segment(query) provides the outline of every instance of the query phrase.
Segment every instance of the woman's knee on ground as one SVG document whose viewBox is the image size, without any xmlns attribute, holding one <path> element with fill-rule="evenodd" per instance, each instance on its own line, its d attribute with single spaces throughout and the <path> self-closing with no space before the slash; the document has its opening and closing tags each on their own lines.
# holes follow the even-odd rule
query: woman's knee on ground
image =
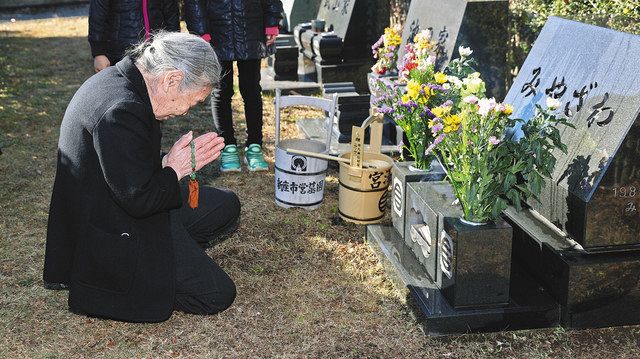
<svg viewBox="0 0 640 359">
<path fill-rule="evenodd" d="M 219 291 L 203 294 L 176 294 L 176 309 L 187 313 L 201 315 L 211 315 L 219 313 L 229 308 L 233 303 L 237 294 L 235 285 L 230 278 L 227 284 L 223 285 L 224 289 Z"/>
</svg>

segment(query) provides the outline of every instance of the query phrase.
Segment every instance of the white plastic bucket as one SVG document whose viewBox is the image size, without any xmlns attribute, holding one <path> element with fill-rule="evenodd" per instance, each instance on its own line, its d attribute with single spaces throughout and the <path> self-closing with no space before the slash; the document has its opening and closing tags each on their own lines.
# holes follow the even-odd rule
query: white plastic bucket
<svg viewBox="0 0 640 359">
<path fill-rule="evenodd" d="M 275 121 L 276 128 L 275 139 L 275 201 L 277 205 L 286 208 L 298 207 L 310 210 L 318 208 L 323 202 L 326 172 L 328 165 L 328 160 L 286 152 L 288 149 L 299 150 L 316 153 L 326 154 L 330 146 L 333 120 L 335 113 L 337 99 L 336 95 L 330 100 L 307 96 L 286 96 L 282 97 L 280 89 L 276 89 L 275 107 L 276 112 Z M 325 145 L 318 141 L 307 139 L 292 139 L 280 140 L 280 109 L 290 106 L 309 106 L 325 110 L 328 115 L 325 120 L 327 125 L 327 136 Z"/>
<path fill-rule="evenodd" d="M 328 161 L 298 154 L 287 153 L 287 149 L 292 149 L 323 153 L 326 149 L 325 145 L 317 141 L 304 139 L 287 139 L 281 141 L 276 148 L 275 161 L 275 198 L 278 205 L 286 208 L 299 207 L 311 210 L 319 207 L 323 200 L 325 179 Z"/>
</svg>

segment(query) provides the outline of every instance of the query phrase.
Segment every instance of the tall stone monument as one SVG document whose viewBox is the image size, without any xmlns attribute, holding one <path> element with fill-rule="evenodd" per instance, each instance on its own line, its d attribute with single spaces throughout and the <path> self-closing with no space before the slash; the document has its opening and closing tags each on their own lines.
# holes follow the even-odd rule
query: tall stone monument
<svg viewBox="0 0 640 359">
<path fill-rule="evenodd" d="M 282 0 L 284 13 L 282 29 L 287 33 L 292 33 L 296 25 L 310 21 L 318 12 L 322 0 Z"/>
<path fill-rule="evenodd" d="M 459 46 L 470 47 L 474 52 L 472 56 L 478 62 L 477 70 L 481 72 L 487 84 L 487 94 L 501 100 L 506 92 L 506 83 L 508 71 L 506 61 L 509 41 L 508 32 L 508 0 L 421 0 L 411 2 L 402 33 L 403 45 L 413 41 L 414 36 L 421 30 L 430 29 L 433 34 L 433 38 L 442 53 L 438 60 L 438 66 L 445 66 L 449 60 L 458 56 L 457 50 Z M 404 45 L 399 53 L 400 60 L 404 54 Z"/>
<path fill-rule="evenodd" d="M 640 36 L 628 34 L 559 18 L 551 17 L 543 28 L 506 98 L 517 109 L 513 116 L 527 120 L 532 117 L 536 105 L 543 105 L 547 96 L 561 101 L 560 114 L 568 118 L 575 128 L 562 128 L 561 136 L 568 149 L 566 154 L 560 151 L 554 152 L 557 162 L 551 179 L 543 189 L 539 201 L 529 200 L 531 210 L 522 213 L 508 212 L 510 218 L 522 229 L 521 240 L 514 253 L 527 261 L 531 270 L 552 290 L 563 307 L 563 324 L 574 327 L 604 326 L 640 323 L 640 111 L 640 63 L 630 60 L 640 56 Z M 509 133 L 515 140 L 523 136 L 518 127 Z"/>
</svg>

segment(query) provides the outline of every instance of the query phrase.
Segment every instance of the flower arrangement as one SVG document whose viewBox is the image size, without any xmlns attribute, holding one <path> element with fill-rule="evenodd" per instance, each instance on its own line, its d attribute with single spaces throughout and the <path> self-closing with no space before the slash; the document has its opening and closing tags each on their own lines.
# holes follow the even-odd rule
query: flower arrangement
<svg viewBox="0 0 640 359">
<path fill-rule="evenodd" d="M 405 88 L 398 86 L 388 89 L 386 93 L 374 100 L 374 104 L 378 105 L 378 111 L 389 115 L 403 130 L 408 141 L 404 146 L 415 161 L 415 169 L 428 170 L 434 154 L 429 149 L 429 145 L 433 143 L 435 131 L 428 125 L 435 117 L 453 123 L 460 120 L 457 110 L 449 110 L 446 114 L 437 112 L 444 108 L 451 107 L 458 97 L 463 95 L 484 93 L 484 84 L 472 67 L 473 60 L 468 57 L 472 52 L 469 48 L 460 47 L 461 57 L 451 62 L 448 68 L 443 72 L 437 71 L 435 67 L 437 54 L 435 42 L 431 42 L 431 33 L 428 29 L 417 34 L 414 39 L 414 43 L 407 45 L 405 55 L 399 67 L 400 80 L 406 84 Z M 450 125 L 446 130 L 451 130 Z"/>
<path fill-rule="evenodd" d="M 553 152 L 556 147 L 566 153 L 566 147 L 561 141 L 557 124 L 573 127 L 566 119 L 558 117 L 551 112 L 556 109 L 558 104 L 553 101 L 548 101 L 548 111 L 537 105 L 535 117 L 527 122 L 509 118 L 513 111 L 511 105 L 496 102 L 493 98 L 479 98 L 475 95 L 466 95 L 457 105 L 459 113 L 452 116 L 455 107 L 452 102 L 441 107 L 432 109 L 433 117 L 429 124 L 435 139 L 428 150 L 435 150 L 439 155 L 462 208 L 465 220 L 472 222 L 485 222 L 497 219 L 511 202 L 519 211 L 524 198 L 537 198 L 544 184 L 544 178 L 550 177 L 556 162 Z M 504 137 L 507 129 L 515 126 L 517 122 L 522 122 L 523 138 L 517 142 Z"/>
<path fill-rule="evenodd" d="M 429 67 L 434 69 L 437 55 L 436 50 L 436 43 L 431 40 L 433 35 L 431 30 L 423 30 L 414 36 L 413 43 L 410 43 L 405 46 L 406 51 L 401 63 L 398 67 L 401 82 L 405 82 L 412 78 L 419 81 L 421 73 L 427 75 Z"/>
<path fill-rule="evenodd" d="M 395 69 L 398 56 L 398 50 L 402 41 L 399 27 L 387 27 L 376 43 L 372 47 L 373 57 L 378 60 L 372 68 L 372 71 L 379 75 L 383 75 L 392 70 Z"/>
</svg>

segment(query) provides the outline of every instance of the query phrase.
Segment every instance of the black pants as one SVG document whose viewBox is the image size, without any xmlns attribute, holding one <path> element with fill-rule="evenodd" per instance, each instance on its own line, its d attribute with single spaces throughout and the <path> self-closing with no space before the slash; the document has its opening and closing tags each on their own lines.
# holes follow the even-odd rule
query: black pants
<svg viewBox="0 0 640 359">
<path fill-rule="evenodd" d="M 181 208 L 170 212 L 170 220 L 176 264 L 176 292 L 174 309 L 193 314 L 215 314 L 228 308 L 234 301 L 236 294 L 235 285 L 229 276 L 208 256 L 202 247 L 222 239 L 236 228 L 240 213 L 240 203 L 237 196 L 232 192 L 201 185 L 199 196 L 199 206 L 193 210 L 186 202 L 187 196 L 187 187 L 183 186 L 183 197 L 186 201 Z"/>
<path fill-rule="evenodd" d="M 258 144 L 262 145 L 263 110 L 260 81 L 260 73 L 261 59 L 253 59 L 251 60 L 240 60 L 236 62 L 238 68 L 239 86 L 240 92 L 243 99 L 246 120 L 247 136 L 246 146 L 253 144 Z M 215 99 L 217 103 L 216 112 L 214 119 L 215 125 L 219 134 L 225 138 L 225 145 L 232 144 L 237 145 L 233 124 L 231 100 L 234 93 L 233 84 L 233 61 L 221 61 L 222 71 L 221 87 Z"/>
</svg>

